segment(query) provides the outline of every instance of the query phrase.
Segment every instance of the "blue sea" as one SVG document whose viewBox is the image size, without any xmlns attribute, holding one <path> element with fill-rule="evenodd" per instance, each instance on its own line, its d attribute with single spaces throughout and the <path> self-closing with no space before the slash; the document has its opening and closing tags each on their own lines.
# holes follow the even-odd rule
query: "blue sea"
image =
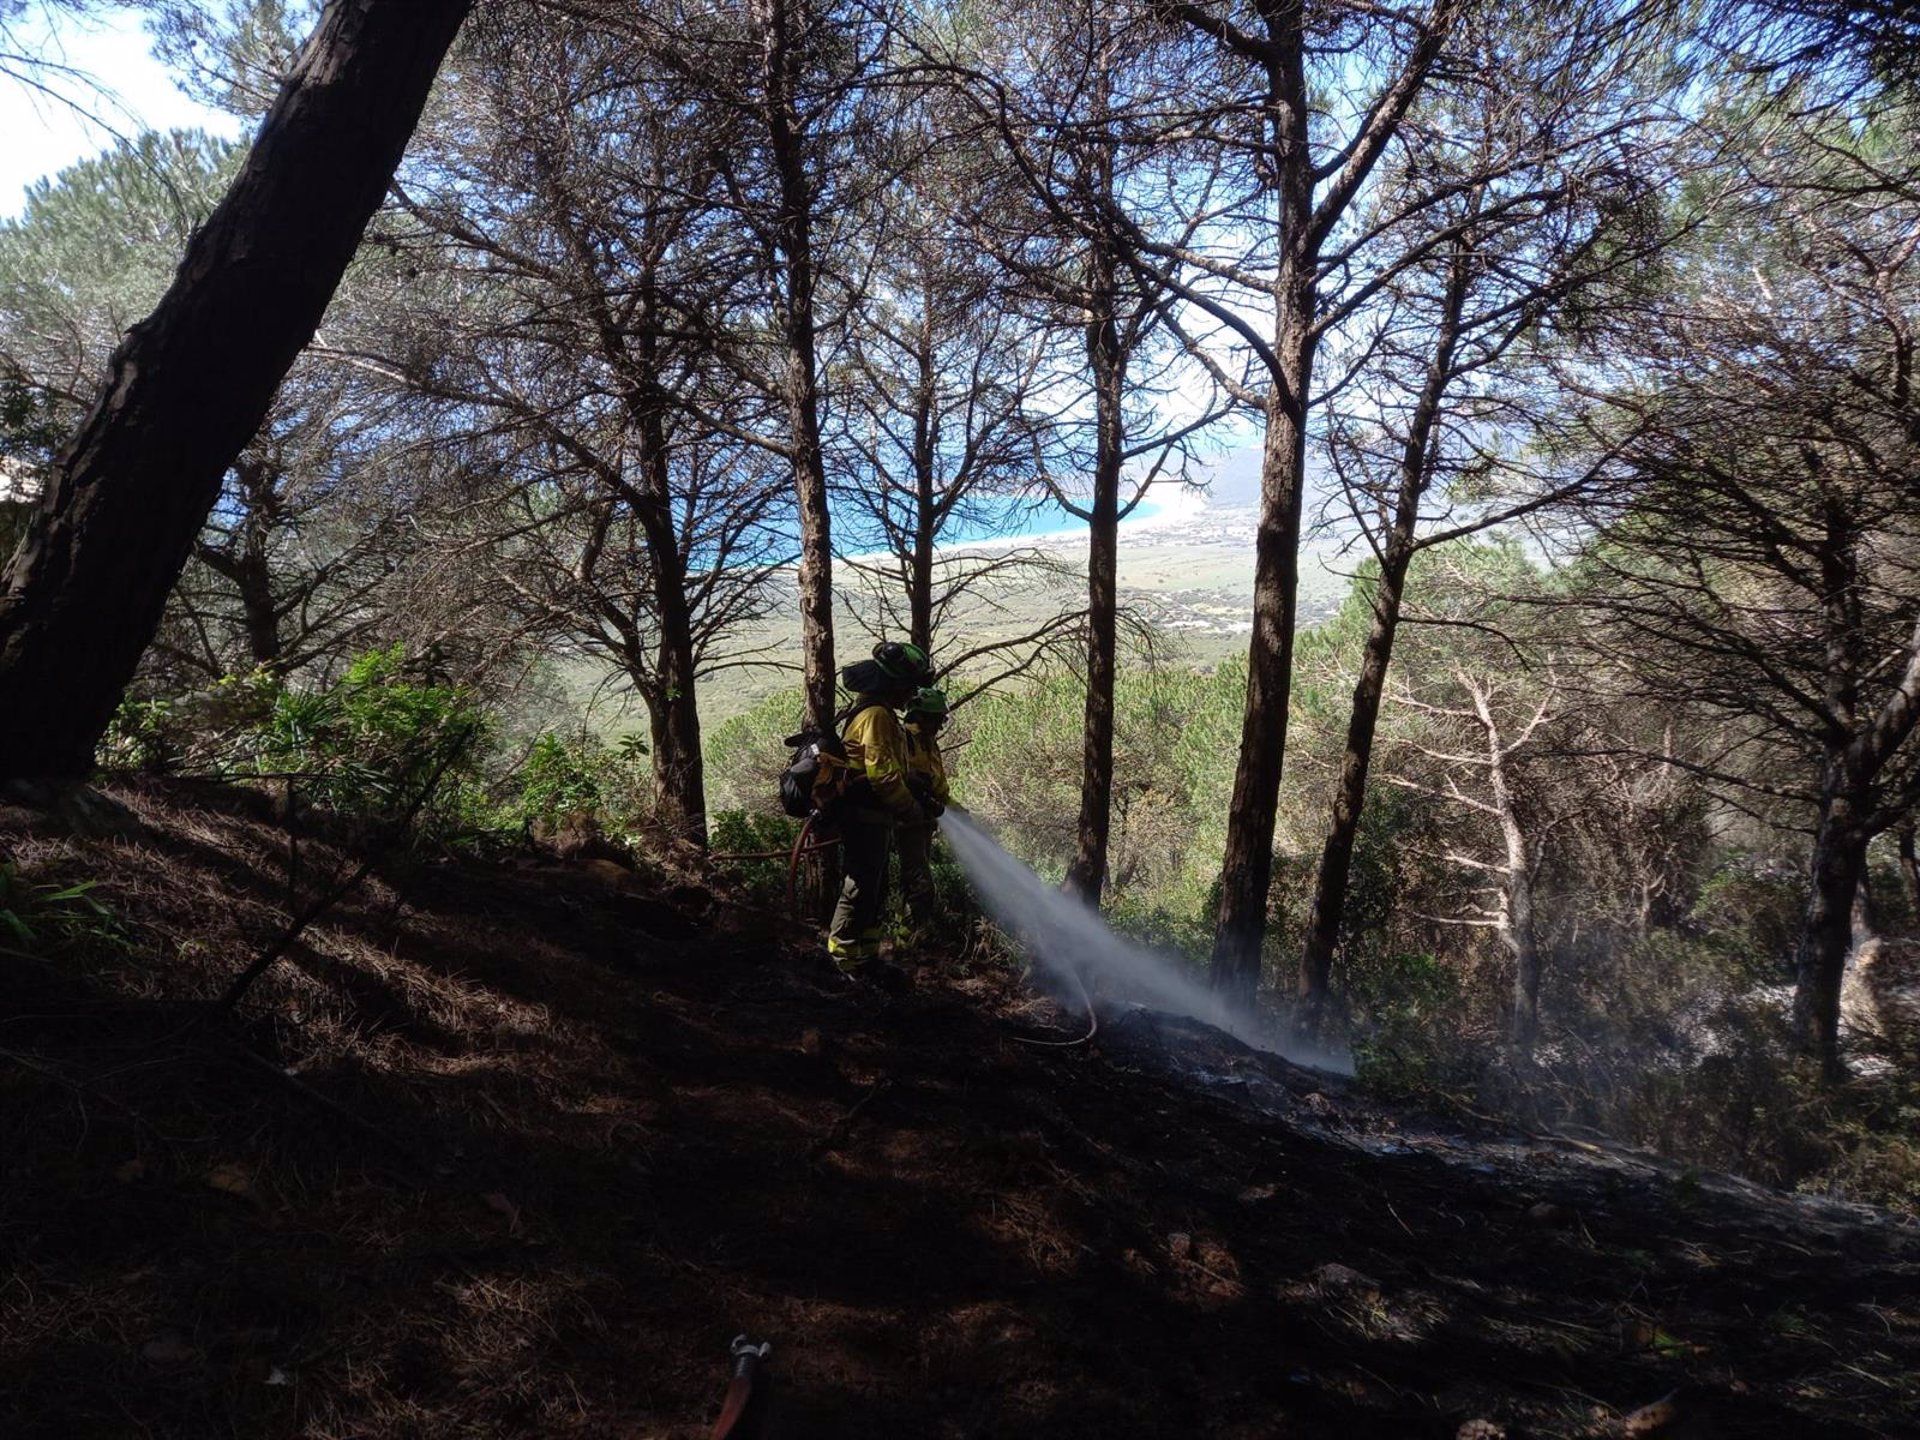
<svg viewBox="0 0 1920 1440">
<path fill-rule="evenodd" d="M 980 541 L 1012 539 L 1081 531 L 1085 522 L 1051 500 L 1036 502 L 1009 497 L 976 502 L 970 515 L 952 522 L 939 538 L 942 546 L 964 545 Z M 864 534 L 858 513 L 837 506 L 834 515 L 836 539 L 843 534 L 855 536 Z M 1148 518 L 1162 508 L 1148 500 L 1135 508 L 1123 523 L 1130 523 Z"/>
</svg>

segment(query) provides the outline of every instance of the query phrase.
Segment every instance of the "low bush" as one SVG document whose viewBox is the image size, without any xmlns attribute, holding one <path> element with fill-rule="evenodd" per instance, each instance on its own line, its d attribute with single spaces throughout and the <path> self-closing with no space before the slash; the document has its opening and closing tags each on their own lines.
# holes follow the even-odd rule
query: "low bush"
<svg viewBox="0 0 1920 1440">
<path fill-rule="evenodd" d="M 641 830 L 651 805 L 651 784 L 646 768 L 647 747 L 638 735 L 629 735 L 611 746 L 591 735 L 568 737 L 549 731 L 536 736 L 517 768 L 506 777 L 508 797 L 501 806 L 497 824 L 504 829 L 558 832 L 570 830 L 626 838 Z"/>
<path fill-rule="evenodd" d="M 48 883 L 24 878 L 15 862 L 0 862 L 0 947 L 42 957 L 71 944 L 124 944 L 124 935 L 118 918 L 92 894 L 96 882 Z"/>
</svg>

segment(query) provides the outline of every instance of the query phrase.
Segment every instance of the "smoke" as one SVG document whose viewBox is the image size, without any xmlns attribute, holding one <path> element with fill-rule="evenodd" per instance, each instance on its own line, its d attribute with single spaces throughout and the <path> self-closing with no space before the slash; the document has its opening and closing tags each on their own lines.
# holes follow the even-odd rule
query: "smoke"
<svg viewBox="0 0 1920 1440">
<path fill-rule="evenodd" d="M 1089 993 L 1187 1016 L 1212 1025 L 1253 1046 L 1308 1064 L 1349 1073 L 1352 1065 L 1344 1057 L 1301 1053 L 1256 1018 L 1229 1008 L 1210 988 L 1175 959 L 1114 934 L 1094 910 L 1046 882 L 969 817 L 949 809 L 940 822 L 941 833 L 968 876 L 987 911 L 1024 946 L 1035 961 L 1062 990 L 1073 994 L 1072 977 L 1076 976 Z"/>
</svg>

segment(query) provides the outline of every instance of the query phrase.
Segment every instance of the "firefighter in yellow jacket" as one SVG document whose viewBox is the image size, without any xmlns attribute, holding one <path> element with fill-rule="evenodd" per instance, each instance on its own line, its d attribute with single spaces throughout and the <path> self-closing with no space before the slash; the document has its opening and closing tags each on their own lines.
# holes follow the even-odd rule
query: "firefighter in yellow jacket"
<svg viewBox="0 0 1920 1440">
<path fill-rule="evenodd" d="M 844 788 L 833 811 L 842 841 L 843 886 L 828 932 L 827 949 L 836 967 L 846 974 L 861 974 L 878 953 L 885 910 L 889 853 L 896 825 L 923 823 L 929 812 L 908 784 L 908 741 L 895 711 L 906 706 L 932 677 L 926 654 L 913 645 L 889 642 L 876 646 L 872 658 L 844 668 L 841 679 L 855 697 L 846 711 L 840 740 L 844 753 Z"/>
<path fill-rule="evenodd" d="M 923 820 L 901 823 L 896 832 L 902 891 L 909 917 L 924 931 L 936 921 L 938 905 L 931 865 L 935 821 L 950 803 L 950 787 L 937 737 L 949 717 L 945 692 L 931 687 L 920 690 L 906 708 L 903 727 L 907 743 L 908 783 L 926 813 Z"/>
</svg>

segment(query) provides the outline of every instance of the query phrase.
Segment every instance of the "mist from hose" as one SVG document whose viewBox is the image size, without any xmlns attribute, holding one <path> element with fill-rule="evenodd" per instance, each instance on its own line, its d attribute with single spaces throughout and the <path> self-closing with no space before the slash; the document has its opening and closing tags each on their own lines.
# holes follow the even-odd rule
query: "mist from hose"
<svg viewBox="0 0 1920 1440">
<path fill-rule="evenodd" d="M 1214 1025 L 1248 1044 L 1300 1063 L 1351 1074 L 1348 1058 L 1290 1045 L 1252 1017 L 1234 1010 L 1178 960 L 1113 933 L 1096 910 L 1049 884 L 968 816 L 950 809 L 940 820 L 940 831 L 991 917 L 1018 940 L 1045 974 L 1070 995 L 1076 974 L 1089 993 L 1183 1015 Z"/>
</svg>

